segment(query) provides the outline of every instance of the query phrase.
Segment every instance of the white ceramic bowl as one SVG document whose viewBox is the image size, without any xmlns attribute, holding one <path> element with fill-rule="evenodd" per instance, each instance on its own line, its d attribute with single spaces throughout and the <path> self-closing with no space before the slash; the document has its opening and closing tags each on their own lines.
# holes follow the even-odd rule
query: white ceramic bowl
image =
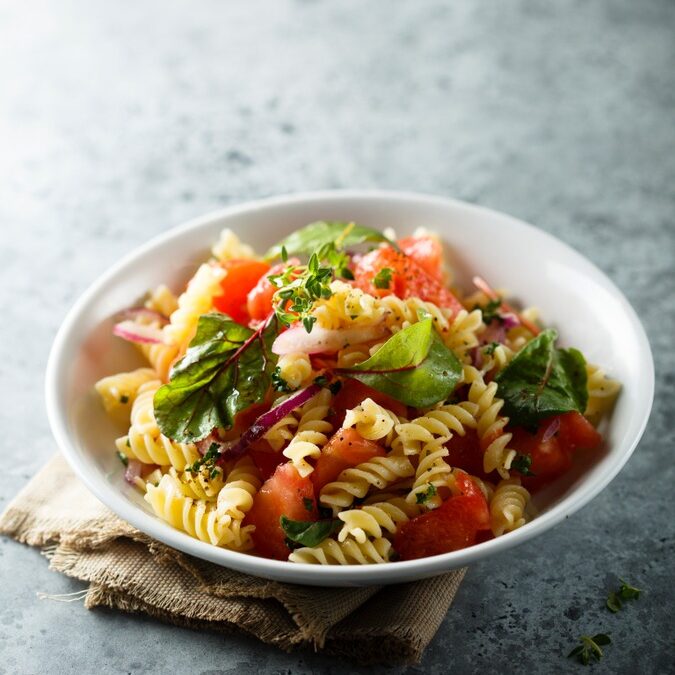
<svg viewBox="0 0 675 675">
<path fill-rule="evenodd" d="M 427 577 L 491 556 L 543 533 L 586 504 L 606 486 L 628 460 L 644 430 L 651 408 L 654 384 L 653 362 L 648 341 L 634 310 L 610 280 L 583 256 L 548 234 L 511 217 L 462 202 L 424 195 L 374 191 L 342 191 L 301 194 L 267 199 L 225 209 L 168 231 L 134 251 L 100 277 L 75 304 L 60 328 L 51 352 L 46 377 L 46 400 L 51 427 L 61 449 L 78 476 L 105 505 L 141 531 L 181 551 L 250 574 L 299 584 L 336 586 L 389 584 Z M 574 470 L 535 498 L 540 514 L 525 526 L 505 536 L 462 550 L 420 560 L 368 566 L 315 566 L 276 561 L 225 550 L 194 539 L 154 517 L 141 495 L 123 481 L 123 470 L 114 452 L 113 439 L 125 432 L 107 418 L 92 387 L 100 377 L 142 365 L 134 347 L 111 336 L 112 316 L 132 304 L 148 289 L 163 281 L 178 290 L 205 257 L 221 229 L 228 226 L 261 252 L 293 230 L 317 219 L 351 220 L 376 228 L 393 227 L 401 237 L 421 225 L 439 233 L 447 243 L 450 260 L 460 282 L 468 288 L 472 274 L 480 274 L 497 287 L 509 289 L 520 302 L 540 308 L 543 320 L 559 330 L 563 344 L 578 346 L 591 362 L 599 363 L 624 385 L 612 417 L 603 430 L 606 435 L 606 450 L 576 464 Z"/>
</svg>

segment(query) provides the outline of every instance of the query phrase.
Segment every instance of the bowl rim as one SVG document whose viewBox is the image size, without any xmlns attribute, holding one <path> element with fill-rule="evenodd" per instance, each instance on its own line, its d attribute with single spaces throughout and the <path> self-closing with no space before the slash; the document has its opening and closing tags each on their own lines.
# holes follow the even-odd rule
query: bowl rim
<svg viewBox="0 0 675 675">
<path fill-rule="evenodd" d="M 345 189 L 292 193 L 248 201 L 215 210 L 171 228 L 130 251 L 93 281 L 68 311 L 54 339 L 49 355 L 45 377 L 45 400 L 50 427 L 60 449 L 76 475 L 97 498 L 121 518 L 139 530 L 178 550 L 232 569 L 259 576 L 308 585 L 379 585 L 439 574 L 471 563 L 514 547 L 550 529 L 586 505 L 610 483 L 629 459 L 643 434 L 649 419 L 654 395 L 654 363 L 649 341 L 637 314 L 619 288 L 593 263 L 569 245 L 545 231 L 505 213 L 459 200 L 429 194 L 405 191 Z M 618 300 L 633 329 L 645 367 L 641 369 L 647 394 L 642 400 L 641 421 L 608 471 L 577 488 L 549 510 L 507 535 L 464 549 L 434 556 L 382 565 L 313 565 L 274 560 L 218 547 L 198 540 L 174 528 L 130 502 L 99 474 L 90 470 L 79 460 L 78 453 L 70 439 L 66 402 L 60 398 L 60 383 L 65 375 L 67 365 L 64 356 L 71 334 L 75 333 L 79 316 L 123 269 L 130 267 L 147 252 L 187 231 L 204 227 L 216 221 L 239 214 L 303 203 L 318 203 L 326 201 L 372 201 L 403 202 L 458 209 L 489 218 L 507 219 L 513 227 L 549 240 L 572 256 L 584 274 L 590 274 Z"/>
</svg>

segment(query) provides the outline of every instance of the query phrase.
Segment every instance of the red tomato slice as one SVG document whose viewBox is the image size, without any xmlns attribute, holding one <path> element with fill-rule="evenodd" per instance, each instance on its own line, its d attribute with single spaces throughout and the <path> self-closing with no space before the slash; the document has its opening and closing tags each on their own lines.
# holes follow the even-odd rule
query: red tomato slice
<svg viewBox="0 0 675 675">
<path fill-rule="evenodd" d="M 250 317 L 247 308 L 247 294 L 269 270 L 269 265 L 263 262 L 248 260 L 231 260 L 223 264 L 227 270 L 227 274 L 221 283 L 223 294 L 214 298 L 214 305 L 217 310 L 226 314 L 239 323 L 244 324 L 248 323 Z"/>
<path fill-rule="evenodd" d="M 348 428 L 337 431 L 323 448 L 310 477 L 317 493 L 328 483 L 335 480 L 343 470 L 365 462 L 377 456 L 383 456 L 387 453 L 384 448 L 372 441 L 362 438 L 354 428 Z"/>
<path fill-rule="evenodd" d="M 445 457 L 445 461 L 451 466 L 461 469 L 473 475 L 483 478 L 487 478 L 483 469 L 483 451 L 477 433 L 474 429 L 467 428 L 464 437 L 456 434 L 444 445 L 449 451 L 449 455 Z"/>
<path fill-rule="evenodd" d="M 290 264 L 299 266 L 300 262 L 297 258 L 291 258 L 285 263 L 280 263 L 269 268 L 268 272 L 259 278 L 256 284 L 247 291 L 248 294 L 245 302 L 249 316 L 253 320 L 264 320 L 269 315 L 273 308 L 272 299 L 274 294 L 278 289 L 269 281 L 268 276 L 281 273 Z"/>
<path fill-rule="evenodd" d="M 284 515 L 293 520 L 314 521 L 318 516 L 313 486 L 308 477 L 302 478 L 290 461 L 278 466 L 272 477 L 265 481 L 254 499 L 253 506 L 246 516 L 244 524 L 253 524 L 256 528 L 252 535 L 256 552 L 262 556 L 282 560 L 286 560 L 290 551 L 285 542 L 285 535 L 280 523 L 280 518 Z"/>
<path fill-rule="evenodd" d="M 537 432 L 533 433 L 525 429 L 517 428 L 513 431 L 513 436 L 510 446 L 520 454 L 529 455 L 532 460 L 530 471 L 536 475 L 523 477 L 522 482 L 530 491 L 535 491 L 548 484 L 571 468 L 573 454 L 578 447 L 590 450 L 596 449 L 602 443 L 602 437 L 579 412 L 571 412 L 557 416 L 560 421 L 560 428 L 551 438 L 544 440 L 544 435 L 556 418 L 555 416 L 540 421 Z"/>
<path fill-rule="evenodd" d="M 442 280 L 442 269 L 443 253 L 441 245 L 437 238 L 429 236 L 411 236 L 400 239 L 397 243 L 400 249 L 417 263 L 429 274 L 438 280 Z"/>
<path fill-rule="evenodd" d="M 260 472 L 263 482 L 272 476 L 279 465 L 288 461 L 281 451 L 277 452 L 270 446 L 266 439 L 262 438 L 251 445 L 248 451 L 255 464 Z"/>
<path fill-rule="evenodd" d="M 530 456 L 532 461 L 529 469 L 535 476 L 523 476 L 522 481 L 523 485 L 531 491 L 535 491 L 549 483 L 570 469 L 572 462 L 571 452 L 561 443 L 557 434 L 544 441 L 543 436 L 551 421 L 547 420 L 544 424 L 540 424 L 538 431 L 534 433 L 521 428 L 515 428 L 510 447 L 520 454 Z"/>
<path fill-rule="evenodd" d="M 404 561 L 458 550 L 476 544 L 481 532 L 489 530 L 490 524 L 488 505 L 481 491 L 470 477 L 463 472 L 457 472 L 457 484 L 462 493 L 449 498 L 438 508 L 416 517 L 400 526 L 394 540 L 394 547 Z"/>
<path fill-rule="evenodd" d="M 588 420 L 579 412 L 573 411 L 559 416 L 560 422 L 560 428 L 559 432 L 561 442 L 571 450 L 578 448 L 589 450 L 593 450 L 598 448 L 602 442 L 602 437 Z"/>
<path fill-rule="evenodd" d="M 388 245 L 374 250 L 359 259 L 354 266 L 355 285 L 370 294 L 380 297 L 393 294 L 400 298 L 417 297 L 451 310 L 455 313 L 462 309 L 462 305 L 448 289 L 436 278 L 432 276 L 419 264 L 412 258 Z M 385 289 L 376 288 L 373 281 L 378 272 L 386 267 L 393 271 L 389 287 Z"/>
<path fill-rule="evenodd" d="M 335 428 L 341 427 L 347 410 L 354 408 L 361 404 L 366 398 L 370 398 L 380 405 L 390 410 L 398 416 L 407 416 L 407 408 L 405 405 L 383 393 L 371 388 L 357 380 L 348 378 L 342 381 L 342 385 L 339 391 L 333 399 L 331 406 L 333 413 L 330 420 Z"/>
</svg>

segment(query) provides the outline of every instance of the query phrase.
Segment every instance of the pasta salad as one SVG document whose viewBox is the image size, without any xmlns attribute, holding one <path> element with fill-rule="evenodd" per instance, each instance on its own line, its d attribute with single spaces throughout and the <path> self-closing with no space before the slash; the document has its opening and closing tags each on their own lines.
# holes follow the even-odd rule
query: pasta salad
<svg viewBox="0 0 675 675">
<path fill-rule="evenodd" d="M 558 347 L 556 330 L 542 326 L 534 309 L 518 310 L 480 276 L 473 279 L 474 288 L 465 293 L 455 286 L 438 236 L 423 230 L 402 239 L 352 223 L 321 221 L 298 230 L 261 256 L 227 229 L 178 296 L 164 285 L 152 290 L 143 305 L 126 310 L 112 329 L 115 335 L 135 344 L 147 361 L 146 367 L 105 377 L 95 385 L 106 410 L 129 427 L 116 443 L 127 481 L 141 490 L 153 513 L 174 527 L 209 544 L 293 563 L 340 564 L 386 563 L 440 554 L 471 546 L 522 527 L 532 516 L 531 495 L 571 469 L 577 454 L 593 452 L 603 443 L 596 426 L 611 409 L 620 386 L 575 349 Z"/>
</svg>

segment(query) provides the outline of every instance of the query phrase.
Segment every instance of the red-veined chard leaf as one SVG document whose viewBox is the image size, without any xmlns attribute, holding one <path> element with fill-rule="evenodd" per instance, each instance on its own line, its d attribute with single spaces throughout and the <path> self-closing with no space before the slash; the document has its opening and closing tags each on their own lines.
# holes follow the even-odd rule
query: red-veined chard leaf
<svg viewBox="0 0 675 675">
<path fill-rule="evenodd" d="M 210 313 L 200 317 L 195 336 L 190 343 L 185 355 L 171 370 L 169 382 L 158 389 L 154 398 L 155 417 L 163 435 L 180 442 L 195 442 L 205 437 L 215 428 L 231 428 L 237 413 L 264 400 L 270 385 L 277 358 L 271 351 L 271 345 L 278 331 L 277 319 L 273 318 L 255 332 L 220 313 Z"/>
</svg>

